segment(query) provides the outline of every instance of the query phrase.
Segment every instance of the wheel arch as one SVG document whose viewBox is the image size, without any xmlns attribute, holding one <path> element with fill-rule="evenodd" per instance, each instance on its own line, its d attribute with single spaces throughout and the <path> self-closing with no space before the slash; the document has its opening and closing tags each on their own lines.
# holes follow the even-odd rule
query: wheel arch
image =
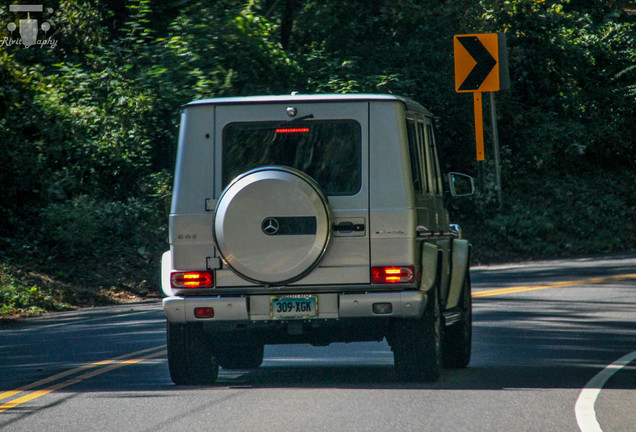
<svg viewBox="0 0 636 432">
<path fill-rule="evenodd" d="M 438 246 L 427 242 L 422 244 L 421 263 L 422 269 L 421 273 L 420 290 L 426 292 L 435 287 L 439 280 L 440 272 L 440 266 L 442 262 L 442 252 Z"/>
<path fill-rule="evenodd" d="M 466 275 L 469 272 L 470 258 L 472 246 L 467 240 L 461 239 L 454 239 L 452 245 L 452 255 L 451 260 L 452 264 L 450 285 L 448 298 L 447 300 L 446 309 L 457 307 L 461 298 L 462 289 Z"/>
</svg>

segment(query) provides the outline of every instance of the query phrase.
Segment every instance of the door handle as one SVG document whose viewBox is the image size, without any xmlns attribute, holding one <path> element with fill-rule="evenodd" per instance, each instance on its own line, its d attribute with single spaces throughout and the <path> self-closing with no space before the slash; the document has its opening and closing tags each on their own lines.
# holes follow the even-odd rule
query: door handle
<svg viewBox="0 0 636 432">
<path fill-rule="evenodd" d="M 346 221 L 342 222 L 333 225 L 333 230 L 340 233 L 363 232 L 365 231 L 365 224 L 355 224 L 352 222 Z"/>
</svg>

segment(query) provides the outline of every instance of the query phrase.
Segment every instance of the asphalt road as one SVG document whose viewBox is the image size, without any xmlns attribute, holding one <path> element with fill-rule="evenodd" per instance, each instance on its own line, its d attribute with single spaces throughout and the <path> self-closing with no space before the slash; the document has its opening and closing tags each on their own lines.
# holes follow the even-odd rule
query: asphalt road
<svg viewBox="0 0 636 432">
<path fill-rule="evenodd" d="M 324 431 L 636 431 L 636 254 L 608 257 L 478 268 L 472 270 L 474 305 L 474 344 L 471 365 L 464 370 L 446 370 L 440 382 L 429 384 L 396 383 L 391 351 L 386 343 L 335 344 L 320 348 L 308 346 L 267 346 L 264 365 L 256 371 L 222 371 L 215 387 L 177 387 L 170 382 L 165 352 L 165 322 L 159 302 L 60 313 L 0 327 L 0 431 L 19 431 Z"/>
</svg>

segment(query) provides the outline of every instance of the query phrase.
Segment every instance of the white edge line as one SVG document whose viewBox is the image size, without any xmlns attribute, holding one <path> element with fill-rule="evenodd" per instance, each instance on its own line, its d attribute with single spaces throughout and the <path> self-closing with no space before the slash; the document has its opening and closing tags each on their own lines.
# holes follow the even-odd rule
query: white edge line
<svg viewBox="0 0 636 432">
<path fill-rule="evenodd" d="M 636 350 L 620 358 L 608 366 L 596 375 L 585 385 L 578 398 L 575 407 L 575 412 L 578 425 L 581 432 L 603 432 L 597 420 L 594 406 L 597 398 L 606 382 L 617 372 L 636 359 Z"/>
</svg>

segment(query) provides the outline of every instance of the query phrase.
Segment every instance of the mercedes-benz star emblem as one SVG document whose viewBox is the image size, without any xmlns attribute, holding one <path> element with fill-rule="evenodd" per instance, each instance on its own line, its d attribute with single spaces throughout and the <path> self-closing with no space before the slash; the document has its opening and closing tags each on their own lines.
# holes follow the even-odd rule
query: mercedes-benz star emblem
<svg viewBox="0 0 636 432">
<path fill-rule="evenodd" d="M 265 234 L 270 235 L 275 235 L 279 230 L 279 223 L 277 219 L 272 217 L 267 217 L 269 218 L 264 219 L 262 223 L 262 229 Z"/>
</svg>

